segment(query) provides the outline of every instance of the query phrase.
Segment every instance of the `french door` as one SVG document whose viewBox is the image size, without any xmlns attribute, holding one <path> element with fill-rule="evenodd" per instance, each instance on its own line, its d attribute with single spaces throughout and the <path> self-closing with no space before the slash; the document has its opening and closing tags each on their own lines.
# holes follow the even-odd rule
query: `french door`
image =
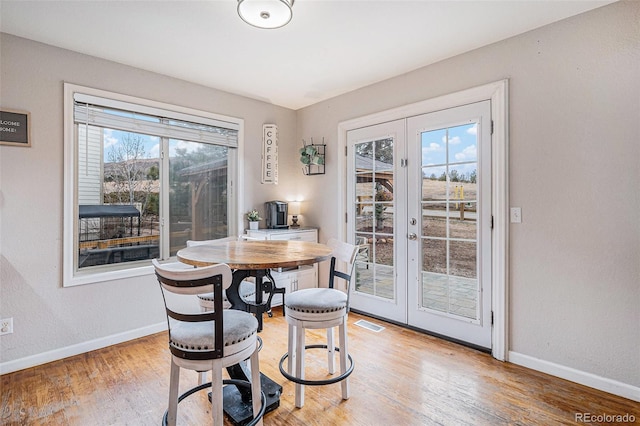
<svg viewBox="0 0 640 426">
<path fill-rule="evenodd" d="M 399 165 L 404 157 L 406 124 L 404 119 L 349 131 L 347 137 L 349 182 L 346 199 L 350 200 L 348 215 L 348 232 L 351 242 L 359 246 L 355 269 L 356 278 L 350 301 L 352 308 L 397 322 L 407 324 L 407 295 L 406 276 L 398 275 L 406 272 L 407 245 L 406 240 L 407 229 L 406 216 L 406 174 Z"/>
<path fill-rule="evenodd" d="M 348 234 L 359 247 L 355 285 L 351 301 L 353 308 L 379 317 L 406 324 L 484 348 L 491 348 L 491 156 L 490 101 L 485 101 L 349 131 L 347 135 L 348 155 L 348 216 L 355 219 L 348 222 Z"/>
</svg>

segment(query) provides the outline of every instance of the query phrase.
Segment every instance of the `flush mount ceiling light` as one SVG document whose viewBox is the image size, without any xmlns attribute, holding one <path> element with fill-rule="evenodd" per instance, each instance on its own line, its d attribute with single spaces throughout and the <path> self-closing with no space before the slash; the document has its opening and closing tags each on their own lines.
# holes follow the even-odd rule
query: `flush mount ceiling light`
<svg viewBox="0 0 640 426">
<path fill-rule="evenodd" d="M 255 27 L 269 29 L 279 28 L 289 23 L 292 17 L 292 7 L 295 0 L 238 0 L 237 11 L 242 20 Z"/>
</svg>

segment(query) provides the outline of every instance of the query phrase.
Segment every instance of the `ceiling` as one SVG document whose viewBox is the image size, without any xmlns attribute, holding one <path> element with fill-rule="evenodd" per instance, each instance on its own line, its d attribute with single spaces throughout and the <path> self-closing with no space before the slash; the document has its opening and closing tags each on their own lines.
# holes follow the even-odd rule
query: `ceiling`
<svg viewBox="0 0 640 426">
<path fill-rule="evenodd" d="M 296 110 L 321 101 L 586 11 L 613 2 L 609 0 L 480 1 L 384 0 L 357 1 L 296 0 L 293 9 L 293 19 L 286 27 L 273 30 L 256 29 L 243 22 L 236 13 L 236 0 L 182 1 L 46 1 L 0 0 L 0 31 L 256 99 Z"/>
</svg>

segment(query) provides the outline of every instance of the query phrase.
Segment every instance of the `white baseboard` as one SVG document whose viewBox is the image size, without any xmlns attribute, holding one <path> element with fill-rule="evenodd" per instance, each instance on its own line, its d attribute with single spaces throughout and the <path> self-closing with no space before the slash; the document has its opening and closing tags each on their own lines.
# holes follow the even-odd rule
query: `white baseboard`
<svg viewBox="0 0 640 426">
<path fill-rule="evenodd" d="M 508 359 L 509 362 L 577 383 L 609 393 L 640 402 L 640 387 L 638 387 L 600 376 L 543 360 L 519 353 L 510 351 Z"/>
<path fill-rule="evenodd" d="M 80 354 L 142 337 L 163 331 L 167 329 L 167 322 L 164 322 L 100 338 L 61 348 L 30 356 L 6 362 L 0 363 L 0 375 L 17 371 Z"/>
</svg>

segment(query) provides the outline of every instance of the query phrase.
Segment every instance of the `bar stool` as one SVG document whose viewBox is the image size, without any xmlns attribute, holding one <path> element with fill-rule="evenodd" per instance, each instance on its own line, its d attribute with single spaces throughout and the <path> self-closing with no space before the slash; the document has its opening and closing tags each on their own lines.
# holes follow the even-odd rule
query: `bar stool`
<svg viewBox="0 0 640 426">
<path fill-rule="evenodd" d="M 279 366 L 280 370 L 284 377 L 296 383 L 295 388 L 295 406 L 301 408 L 304 404 L 304 385 L 324 385 L 341 382 L 343 400 L 349 398 L 348 376 L 353 372 L 354 362 L 348 352 L 347 327 L 350 283 L 358 247 L 335 239 L 330 239 L 327 244 L 333 249 L 330 267 L 330 271 L 328 288 L 314 288 L 299 290 L 291 293 L 287 296 L 285 317 L 288 324 L 288 352 L 282 356 Z M 335 374 L 334 357 L 335 351 L 339 351 L 340 365 L 340 376 L 325 380 L 305 380 L 304 362 L 305 350 L 313 348 L 326 348 L 328 353 L 328 369 L 330 374 Z M 305 345 L 305 329 L 327 329 L 327 345 Z M 334 277 L 342 278 L 346 283 L 346 292 L 334 288 Z M 339 272 L 335 267 L 336 260 L 346 262 L 349 273 Z M 334 347 L 333 327 L 339 327 L 339 347 Z M 284 370 L 283 363 L 288 357 L 288 372 Z"/>
<path fill-rule="evenodd" d="M 163 296 L 167 317 L 171 366 L 169 400 L 168 408 L 163 418 L 163 424 L 175 425 L 176 421 L 178 403 L 197 391 L 211 387 L 212 420 L 214 425 L 223 425 L 223 384 L 250 386 L 254 419 L 249 423 L 252 425 L 261 424 L 266 406 L 266 398 L 260 387 L 257 328 L 258 322 L 250 313 L 234 310 L 222 309 L 222 293 L 232 282 L 232 273 L 227 264 L 219 264 L 200 268 L 180 269 L 173 267 L 164 267 L 154 258 L 152 261 Z M 179 308 L 185 304 L 179 298 L 190 297 L 204 291 L 213 291 L 216 299 L 214 312 L 189 313 Z M 198 371 L 211 370 L 213 378 L 211 382 L 194 387 L 178 397 L 180 368 Z M 250 358 L 251 376 L 251 383 L 223 380 L 222 375 L 223 368 L 243 362 Z"/>
<path fill-rule="evenodd" d="M 237 241 L 242 238 L 234 237 L 224 237 L 224 238 L 205 240 L 187 240 L 186 243 L 187 247 L 192 247 L 202 245 L 211 245 L 235 241 Z M 240 296 L 244 301 L 255 295 L 255 286 L 253 278 L 248 278 L 239 285 L 239 292 Z M 203 312 L 209 311 L 213 311 L 215 306 L 214 293 L 204 293 L 197 295 L 200 307 Z M 232 306 L 228 299 L 225 291 L 223 291 L 223 309 L 228 309 Z M 207 380 L 207 374 L 205 370 L 204 372 L 199 372 L 198 384 L 204 384 Z"/>
</svg>

